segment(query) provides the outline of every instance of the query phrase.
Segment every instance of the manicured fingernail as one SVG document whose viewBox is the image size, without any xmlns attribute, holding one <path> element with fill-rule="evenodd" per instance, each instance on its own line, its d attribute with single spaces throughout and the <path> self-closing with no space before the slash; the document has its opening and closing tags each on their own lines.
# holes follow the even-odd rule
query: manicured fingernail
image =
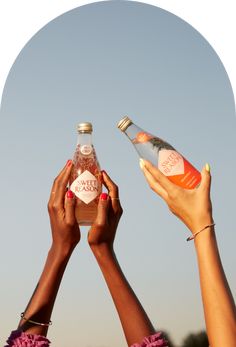
<svg viewBox="0 0 236 347">
<path fill-rule="evenodd" d="M 74 193 L 70 190 L 68 190 L 67 193 L 67 198 L 69 199 L 73 199 L 74 195 Z"/>
<path fill-rule="evenodd" d="M 108 198 L 108 194 L 107 193 L 103 193 L 100 195 L 100 199 L 103 200 L 107 200 Z"/>
<path fill-rule="evenodd" d="M 72 160 L 70 159 L 68 160 L 67 161 L 66 166 L 68 167 L 72 164 Z"/>
<path fill-rule="evenodd" d="M 140 157 L 139 164 L 141 169 L 143 169 L 145 166 L 144 160 L 141 158 Z"/>
<path fill-rule="evenodd" d="M 210 166 L 207 162 L 205 166 L 206 171 L 210 173 Z"/>
</svg>

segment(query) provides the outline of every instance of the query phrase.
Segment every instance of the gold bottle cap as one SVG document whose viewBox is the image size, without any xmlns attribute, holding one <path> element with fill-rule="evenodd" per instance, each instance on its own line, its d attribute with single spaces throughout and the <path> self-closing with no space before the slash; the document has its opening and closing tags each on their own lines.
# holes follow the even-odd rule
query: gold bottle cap
<svg viewBox="0 0 236 347">
<path fill-rule="evenodd" d="M 80 133 L 92 133 L 93 129 L 92 124 L 88 122 L 82 122 L 84 123 L 79 123 L 77 127 L 77 131 Z"/>
<path fill-rule="evenodd" d="M 132 124 L 132 120 L 128 117 L 126 116 L 122 118 L 117 125 L 118 128 L 123 132 Z"/>
</svg>

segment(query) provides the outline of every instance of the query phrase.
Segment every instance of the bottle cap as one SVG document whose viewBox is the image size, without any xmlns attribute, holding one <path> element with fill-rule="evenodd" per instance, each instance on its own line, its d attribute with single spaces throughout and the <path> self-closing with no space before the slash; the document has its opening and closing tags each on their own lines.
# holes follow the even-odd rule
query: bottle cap
<svg viewBox="0 0 236 347">
<path fill-rule="evenodd" d="M 129 127 L 132 123 L 131 119 L 129 117 L 125 116 L 125 117 L 121 119 L 117 125 L 117 126 L 123 133 L 128 127 L 128 125 Z"/>
<path fill-rule="evenodd" d="M 84 123 L 79 123 L 77 127 L 77 131 L 80 133 L 92 133 L 93 129 L 92 124 L 88 122 L 82 122 Z"/>
</svg>

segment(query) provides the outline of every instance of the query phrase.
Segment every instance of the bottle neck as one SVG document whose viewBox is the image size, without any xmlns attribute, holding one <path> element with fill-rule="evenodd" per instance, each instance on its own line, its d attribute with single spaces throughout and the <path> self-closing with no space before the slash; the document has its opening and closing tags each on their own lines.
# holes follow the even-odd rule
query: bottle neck
<svg viewBox="0 0 236 347">
<path fill-rule="evenodd" d="M 132 142 L 135 140 L 137 134 L 144 131 L 144 130 L 133 123 L 131 123 L 124 132 Z"/>
<path fill-rule="evenodd" d="M 92 134 L 90 133 L 78 133 L 77 145 L 92 145 Z"/>
</svg>

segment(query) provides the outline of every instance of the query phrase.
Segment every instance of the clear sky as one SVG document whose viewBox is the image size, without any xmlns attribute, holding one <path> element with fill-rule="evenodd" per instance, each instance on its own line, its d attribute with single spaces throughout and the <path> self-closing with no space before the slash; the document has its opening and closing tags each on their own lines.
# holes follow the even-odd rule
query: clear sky
<svg viewBox="0 0 236 347">
<path fill-rule="evenodd" d="M 129 142 L 115 126 L 122 116 L 128 115 L 141 127 L 165 139 L 180 151 L 199 169 L 208 161 L 212 168 L 212 196 L 216 229 L 224 267 L 234 295 L 236 286 L 235 265 L 235 203 L 236 187 L 234 180 L 236 165 L 234 156 L 236 123 L 234 98 L 227 74 L 221 62 L 212 48 L 203 37 L 188 24 L 177 17 L 156 7 L 139 3 L 122 1 L 113 1 L 92 4 L 75 9 L 52 21 L 35 35 L 23 49 L 17 58 L 9 74 L 2 97 L 0 127 L 0 149 L 2 164 L 1 189 L 2 193 L 0 226 L 2 233 L 0 251 L 2 265 L 0 269 L 2 294 L 0 301 L 2 316 L 1 329 L 2 343 L 15 326 L 36 284 L 50 243 L 50 231 L 46 206 L 52 181 L 66 161 L 73 155 L 77 138 L 76 126 L 79 121 L 89 121 L 93 123 L 94 131 L 93 138 L 100 164 L 119 185 L 124 214 L 120 224 L 115 245 L 117 256 L 129 280 L 156 327 L 166 329 L 178 344 L 187 333 L 204 328 L 204 323 L 193 244 L 184 241 L 189 233 L 184 225 L 170 214 L 166 206 L 148 187 L 139 168 L 137 155 Z M 82 228 L 82 239 L 69 264 L 54 310 L 49 336 L 55 346 L 66 347 L 70 346 L 92 347 L 125 346 L 123 335 L 108 292 L 94 259 L 86 244 L 86 229 Z"/>
</svg>

